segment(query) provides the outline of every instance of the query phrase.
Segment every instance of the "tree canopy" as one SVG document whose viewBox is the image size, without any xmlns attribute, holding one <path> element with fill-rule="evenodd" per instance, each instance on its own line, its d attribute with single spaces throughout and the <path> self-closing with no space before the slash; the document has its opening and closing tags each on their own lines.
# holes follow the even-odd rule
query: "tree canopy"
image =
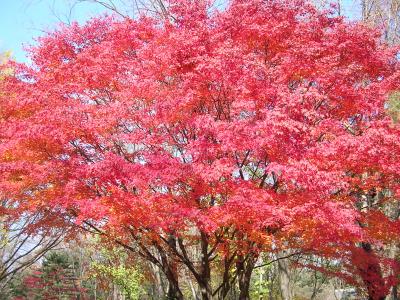
<svg viewBox="0 0 400 300">
<path fill-rule="evenodd" d="M 179 270 L 186 269 L 199 285 L 203 299 L 225 298 L 234 280 L 239 280 L 240 299 L 248 299 L 250 277 L 260 253 L 288 250 L 319 256 L 340 261 L 341 269 L 331 273 L 365 289 L 371 300 L 383 299 L 397 279 L 398 265 L 382 248 L 399 243 L 400 223 L 390 208 L 397 205 L 400 194 L 399 124 L 394 122 L 387 110 L 389 97 L 399 89 L 400 77 L 397 50 L 380 42 L 379 33 L 361 24 L 349 22 L 326 11 L 321 12 L 303 1 L 232 0 L 223 11 L 216 9 L 210 1 L 169 0 L 167 12 L 161 16 L 142 15 L 137 20 L 108 16 L 95 18 L 83 25 L 63 26 L 38 40 L 38 44 L 30 49 L 32 65 L 9 62 L 5 67 L 15 70 L 0 82 L 0 121 L 2 130 L 0 142 L 1 198 L 14 200 L 14 210 L 43 213 L 43 226 L 70 226 L 74 224 L 96 232 L 141 255 L 162 269 L 170 284 L 169 297 L 182 299 L 179 281 Z M 211 272 L 221 272 L 220 286 L 211 286 Z"/>
</svg>

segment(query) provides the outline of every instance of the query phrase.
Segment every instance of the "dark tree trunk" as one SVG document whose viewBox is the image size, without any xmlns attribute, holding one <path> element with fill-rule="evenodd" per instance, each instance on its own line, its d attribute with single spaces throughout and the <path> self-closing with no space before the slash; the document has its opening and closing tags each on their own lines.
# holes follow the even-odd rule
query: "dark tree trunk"
<svg viewBox="0 0 400 300">
<path fill-rule="evenodd" d="M 393 285 L 392 292 L 392 300 L 399 300 L 398 295 L 398 287 L 396 284 L 394 287 Z"/>
<path fill-rule="evenodd" d="M 202 300 L 212 300 L 213 296 L 211 284 L 211 274 L 209 257 L 208 250 L 208 237 L 206 233 L 202 232 L 201 233 L 201 263 L 198 282 L 200 290 Z"/>
<path fill-rule="evenodd" d="M 231 289 L 231 284 L 232 286 L 230 273 L 232 262 L 233 264 L 234 259 L 236 256 L 235 252 L 233 255 L 229 257 L 229 256 L 224 257 L 224 272 L 222 280 L 223 281 L 220 287 L 220 289 L 218 293 L 218 299 L 225 299 Z"/>
<path fill-rule="evenodd" d="M 200 282 L 198 283 L 200 288 L 201 298 L 203 300 L 211 300 L 213 299 L 213 295 L 212 292 L 211 287 L 208 283 L 204 282 Z"/>
<path fill-rule="evenodd" d="M 177 282 L 175 282 L 168 280 L 169 284 L 168 288 L 167 297 L 168 300 L 182 300 L 184 299 L 183 295 L 178 286 Z"/>
<path fill-rule="evenodd" d="M 169 234 L 166 239 L 160 235 L 161 240 L 165 241 L 169 249 L 165 249 L 161 245 L 154 241 L 151 245 L 158 251 L 158 255 L 152 253 L 148 247 L 148 246 L 140 242 L 140 240 L 132 230 L 130 231 L 133 237 L 137 241 L 139 246 L 141 250 L 139 253 L 144 257 L 164 274 L 167 280 L 168 284 L 167 294 L 162 296 L 170 300 L 184 300 L 183 294 L 179 286 L 179 274 L 177 268 L 177 263 L 173 256 L 169 255 L 171 250 L 177 251 L 176 246 L 177 239 L 173 234 Z M 121 244 L 133 252 L 136 253 L 136 249 L 132 248 L 132 247 Z M 162 282 L 161 277 L 159 282 Z"/>
<path fill-rule="evenodd" d="M 252 272 L 253 270 L 258 256 L 252 253 L 249 253 L 246 258 L 241 255 L 238 256 L 237 267 L 238 280 L 239 288 L 239 300 L 250 300 L 250 283 Z"/>
<path fill-rule="evenodd" d="M 176 264 L 172 259 L 168 259 L 166 252 L 162 248 L 158 246 L 157 248 L 159 252 L 161 259 L 162 265 L 162 269 L 168 281 L 168 285 L 167 300 L 183 300 L 184 298 L 179 286 L 178 274 Z M 176 239 L 173 235 L 169 235 L 168 239 L 168 243 L 171 248 L 176 248 Z"/>
</svg>

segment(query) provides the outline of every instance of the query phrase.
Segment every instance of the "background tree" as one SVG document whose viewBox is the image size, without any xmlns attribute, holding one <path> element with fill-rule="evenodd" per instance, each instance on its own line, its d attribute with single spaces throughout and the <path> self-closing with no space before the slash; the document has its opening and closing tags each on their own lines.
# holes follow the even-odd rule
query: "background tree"
<svg viewBox="0 0 400 300">
<path fill-rule="evenodd" d="M 10 293 L 14 295 L 11 299 L 87 299 L 85 289 L 79 286 L 78 279 L 75 273 L 76 269 L 75 262 L 72 261 L 69 255 L 60 251 L 54 251 L 48 253 L 42 262 L 40 267 L 33 269 L 20 280 L 12 285 L 13 289 Z"/>
<path fill-rule="evenodd" d="M 383 29 L 383 37 L 386 42 L 393 44 L 398 44 L 400 35 L 400 2 L 396 0 L 360 0 L 361 10 L 361 15 L 362 21 L 368 24 L 378 28 Z"/>
</svg>

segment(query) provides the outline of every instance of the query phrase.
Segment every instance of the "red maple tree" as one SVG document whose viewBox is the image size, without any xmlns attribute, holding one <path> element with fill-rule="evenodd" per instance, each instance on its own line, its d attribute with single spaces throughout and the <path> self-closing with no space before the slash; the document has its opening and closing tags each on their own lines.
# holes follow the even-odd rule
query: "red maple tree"
<svg viewBox="0 0 400 300">
<path fill-rule="evenodd" d="M 400 165 L 399 125 L 388 116 L 385 104 L 399 87 L 400 77 L 397 50 L 379 42 L 379 33 L 357 23 L 351 23 L 328 12 L 320 12 L 310 5 L 301 1 L 232 0 L 224 10 L 215 9 L 210 1 L 172 1 L 168 2 L 168 12 L 161 17 L 142 16 L 135 20 L 112 17 L 95 18 L 83 25 L 63 26 L 38 40 L 38 44 L 30 49 L 32 65 L 11 63 L 13 73 L 0 82 L 0 120 L 2 129 L 0 149 L 1 196 L 14 199 L 16 209 L 22 211 L 39 210 L 51 218 L 46 226 L 59 226 L 54 215 L 101 233 L 141 255 L 162 269 L 170 284 L 169 297 L 183 299 L 179 281 L 179 269 L 186 268 L 199 284 L 203 299 L 226 296 L 236 279 L 239 285 L 241 299 L 248 299 L 250 276 L 261 252 L 291 249 L 340 261 L 344 269 L 339 276 L 363 287 L 372 300 L 383 299 L 396 280 L 397 265 L 383 250 L 399 242 L 400 222 L 383 208 L 398 205 Z M 211 286 L 211 271 L 221 271 L 221 285 Z M 198 249 L 199 257 L 193 258 L 193 249 Z"/>
</svg>

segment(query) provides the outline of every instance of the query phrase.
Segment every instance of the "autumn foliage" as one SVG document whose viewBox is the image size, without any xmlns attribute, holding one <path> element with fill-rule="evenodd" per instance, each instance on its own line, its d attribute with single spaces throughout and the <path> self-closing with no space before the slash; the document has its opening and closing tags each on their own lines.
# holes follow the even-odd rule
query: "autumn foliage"
<svg viewBox="0 0 400 300">
<path fill-rule="evenodd" d="M 160 17 L 144 15 L 135 20 L 100 16 L 83 25 L 62 26 L 56 31 L 40 38 L 38 44 L 30 49 L 32 64 L 7 64 L 14 71 L 0 82 L 0 120 L 2 129 L 0 143 L 1 197 L 14 200 L 17 212 L 42 211 L 44 226 L 80 226 L 99 232 L 141 255 L 162 268 L 170 284 L 170 296 L 182 299 L 179 284 L 179 270 L 186 269 L 200 286 L 203 299 L 227 296 L 232 280 L 238 280 L 242 299 L 248 299 L 248 282 L 259 255 L 264 252 L 289 250 L 320 256 L 340 262 L 342 270 L 332 273 L 363 289 L 372 300 L 382 299 L 396 282 L 398 266 L 386 250 L 400 242 L 400 224 L 393 210 L 400 196 L 400 129 L 387 112 L 387 100 L 400 86 L 400 76 L 397 50 L 381 44 L 378 32 L 335 16 L 329 11 L 319 12 L 310 5 L 299 1 L 233 0 L 223 9 L 217 9 L 208 1 L 170 0 L 167 13 Z M 221 272 L 221 286 L 211 286 L 211 272 Z M 197 246 L 200 254 L 200 263 L 188 253 Z"/>
</svg>

